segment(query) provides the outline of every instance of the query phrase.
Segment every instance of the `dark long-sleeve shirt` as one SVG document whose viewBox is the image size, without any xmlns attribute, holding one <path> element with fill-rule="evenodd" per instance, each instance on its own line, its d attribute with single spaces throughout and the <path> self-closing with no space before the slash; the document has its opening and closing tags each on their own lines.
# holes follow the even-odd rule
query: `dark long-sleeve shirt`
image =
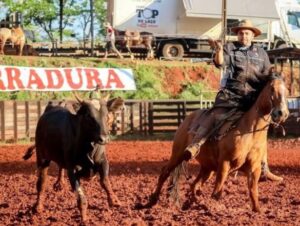
<svg viewBox="0 0 300 226">
<path fill-rule="evenodd" d="M 244 47 L 237 42 L 229 43 L 224 46 L 224 61 L 223 65 L 214 64 L 218 67 L 223 67 L 226 75 L 228 76 L 224 86 L 217 96 L 215 103 L 215 106 L 234 107 L 238 107 L 247 110 L 254 102 L 256 98 L 265 84 L 268 78 L 269 74 L 269 70 L 271 66 L 268 56 L 264 49 L 254 45 L 252 45 L 249 47 Z"/>
</svg>

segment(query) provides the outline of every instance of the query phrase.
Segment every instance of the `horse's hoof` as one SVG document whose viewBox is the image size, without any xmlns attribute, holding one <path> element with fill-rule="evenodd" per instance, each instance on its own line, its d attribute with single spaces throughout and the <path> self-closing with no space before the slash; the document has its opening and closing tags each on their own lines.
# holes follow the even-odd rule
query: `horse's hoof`
<svg viewBox="0 0 300 226">
<path fill-rule="evenodd" d="M 219 191 L 218 193 L 214 193 L 210 196 L 214 199 L 217 200 L 217 201 L 221 199 L 221 194 Z"/>
<path fill-rule="evenodd" d="M 137 203 L 134 205 L 134 209 L 139 210 L 144 209 L 145 208 L 143 204 L 141 203 Z"/>
<path fill-rule="evenodd" d="M 254 211 L 252 212 L 261 213 L 261 209 L 259 207 L 255 207 L 252 209 Z"/>
<path fill-rule="evenodd" d="M 185 211 L 191 208 L 192 202 L 191 200 L 186 200 L 183 204 L 181 208 L 182 211 Z"/>
<path fill-rule="evenodd" d="M 108 202 L 110 207 L 120 207 L 122 205 L 118 198 L 114 197 L 116 198 L 109 199 Z"/>
</svg>

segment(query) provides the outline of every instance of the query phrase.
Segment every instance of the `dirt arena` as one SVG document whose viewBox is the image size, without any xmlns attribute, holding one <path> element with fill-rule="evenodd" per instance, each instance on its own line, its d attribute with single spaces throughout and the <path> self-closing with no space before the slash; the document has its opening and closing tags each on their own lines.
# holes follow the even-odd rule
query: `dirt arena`
<svg viewBox="0 0 300 226">
<path fill-rule="evenodd" d="M 89 203 L 87 225 L 213 225 L 300 225 L 300 139 L 269 141 L 269 160 L 272 171 L 284 177 L 284 182 L 259 182 L 259 197 L 262 213 L 258 214 L 251 211 L 247 188 L 246 177 L 240 176 L 235 182 L 232 176 L 226 183 L 224 195 L 221 201 L 216 201 L 210 198 L 212 190 L 212 179 L 203 189 L 203 194 L 196 203 L 186 210 L 179 209 L 169 202 L 165 187 L 158 204 L 151 209 L 141 210 L 134 210 L 134 204 L 138 201 L 144 202 L 156 184 L 157 178 L 161 168 L 169 158 L 172 142 L 168 141 L 115 141 L 107 146 L 110 163 L 110 176 L 113 188 L 122 203 L 122 207 L 109 209 L 106 197 L 97 180 L 87 181 L 82 181 Z M 23 162 L 22 157 L 28 145 L 2 145 L 0 149 L 0 225 L 79 225 L 80 217 L 76 204 L 76 197 L 70 190 L 68 183 L 64 190 L 59 192 L 54 192 L 52 188 L 58 170 L 55 165 L 51 166 L 49 171 L 50 175 L 46 195 L 44 212 L 39 215 L 33 215 L 31 210 L 36 198 L 36 192 L 35 157 Z M 182 181 L 181 197 L 184 202 L 189 181 Z M 197 164 L 193 161 L 189 166 L 189 173 L 195 177 Z"/>
</svg>

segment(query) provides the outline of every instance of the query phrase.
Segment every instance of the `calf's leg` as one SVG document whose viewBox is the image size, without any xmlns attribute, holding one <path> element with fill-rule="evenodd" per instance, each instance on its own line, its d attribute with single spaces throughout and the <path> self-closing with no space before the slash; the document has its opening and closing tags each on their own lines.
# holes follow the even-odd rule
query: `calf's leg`
<svg viewBox="0 0 300 226">
<path fill-rule="evenodd" d="M 58 178 L 57 179 L 53 186 L 53 189 L 56 191 L 61 191 L 63 188 L 65 184 L 64 176 L 64 172 L 63 168 L 60 167 L 59 170 Z"/>
<path fill-rule="evenodd" d="M 80 187 L 80 182 L 78 178 L 75 176 L 73 168 L 68 168 L 68 178 L 69 178 L 72 189 L 74 191 L 77 193 L 77 203 L 79 210 L 81 214 L 82 221 L 85 222 L 87 218 L 87 209 L 88 203 L 83 190 L 81 186 Z"/>
<path fill-rule="evenodd" d="M 47 160 L 43 161 L 44 162 L 38 160 L 38 178 L 36 186 L 37 190 L 37 199 L 34 209 L 37 213 L 41 212 L 43 209 L 44 194 L 46 181 L 47 179 L 47 174 L 50 162 L 50 161 Z"/>
<path fill-rule="evenodd" d="M 113 191 L 111 187 L 111 184 L 108 176 L 109 172 L 109 164 L 105 153 L 103 153 L 103 160 L 100 166 L 98 166 L 98 170 L 100 175 L 100 184 L 107 194 L 108 202 L 110 206 L 120 206 L 121 204 L 119 200 Z"/>
</svg>

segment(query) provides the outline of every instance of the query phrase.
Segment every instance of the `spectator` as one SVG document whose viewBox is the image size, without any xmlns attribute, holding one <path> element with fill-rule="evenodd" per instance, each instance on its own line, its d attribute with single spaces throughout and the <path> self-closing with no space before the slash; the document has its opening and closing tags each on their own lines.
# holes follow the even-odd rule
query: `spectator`
<svg viewBox="0 0 300 226">
<path fill-rule="evenodd" d="M 107 44 L 106 42 L 104 58 L 105 60 L 108 57 L 109 53 L 111 50 L 115 53 L 116 53 L 118 57 L 122 59 L 123 57 L 119 51 L 117 49 L 115 45 L 116 38 L 115 35 L 115 31 L 114 29 L 109 22 L 106 22 L 103 24 L 106 29 L 106 38 Z"/>
</svg>

